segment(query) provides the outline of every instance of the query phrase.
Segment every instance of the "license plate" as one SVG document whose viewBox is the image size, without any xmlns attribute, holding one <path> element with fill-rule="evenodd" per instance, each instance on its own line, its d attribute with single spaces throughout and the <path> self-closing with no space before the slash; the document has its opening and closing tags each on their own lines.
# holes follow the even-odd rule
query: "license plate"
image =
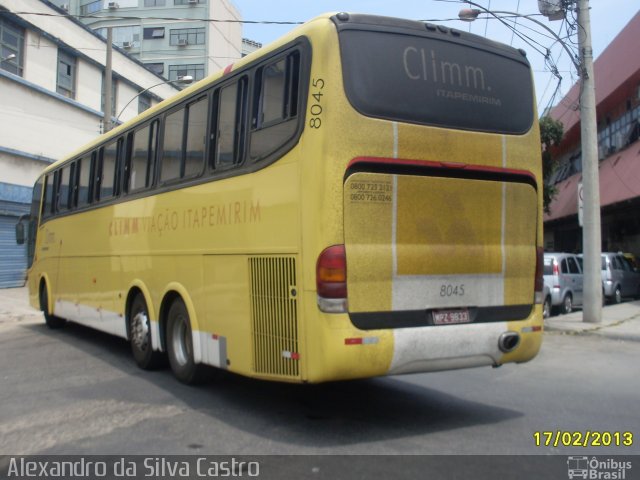
<svg viewBox="0 0 640 480">
<path fill-rule="evenodd" d="M 470 318 L 469 311 L 466 309 L 458 309 L 454 310 L 440 310 L 432 312 L 433 319 L 434 325 L 442 325 L 457 324 L 470 323 L 471 319 Z"/>
</svg>

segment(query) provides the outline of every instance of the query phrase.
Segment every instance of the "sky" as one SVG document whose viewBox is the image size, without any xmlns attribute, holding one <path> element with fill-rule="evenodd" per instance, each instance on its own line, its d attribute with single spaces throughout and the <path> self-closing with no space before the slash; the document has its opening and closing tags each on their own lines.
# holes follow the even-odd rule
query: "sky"
<svg viewBox="0 0 640 480">
<path fill-rule="evenodd" d="M 256 21 L 305 21 L 323 13 L 340 11 L 375 14 L 399 17 L 415 20 L 426 20 L 487 37 L 525 50 L 534 71 L 538 108 L 541 114 L 546 107 L 558 103 L 577 80 L 576 72 L 566 51 L 551 37 L 537 34 L 546 30 L 527 19 L 519 19 L 515 27 L 520 34 L 530 37 L 526 43 L 497 19 L 479 19 L 471 23 L 457 20 L 459 9 L 470 7 L 467 3 L 456 0 L 314 0 L 231 0 L 240 10 L 243 20 Z M 640 9 L 640 0 L 590 0 L 592 38 L 594 57 L 598 56 Z M 543 23 L 564 39 L 567 35 L 568 22 L 550 21 L 539 13 L 537 0 L 474 0 L 480 5 L 495 12 L 500 11 L 515 12 L 525 15 L 535 14 L 534 19 Z M 243 36 L 265 45 L 293 29 L 295 25 L 243 24 Z M 560 82 L 551 72 L 543 55 L 548 48 L 561 78 Z M 576 52 L 577 34 L 574 29 L 570 38 L 564 41 Z"/>
</svg>

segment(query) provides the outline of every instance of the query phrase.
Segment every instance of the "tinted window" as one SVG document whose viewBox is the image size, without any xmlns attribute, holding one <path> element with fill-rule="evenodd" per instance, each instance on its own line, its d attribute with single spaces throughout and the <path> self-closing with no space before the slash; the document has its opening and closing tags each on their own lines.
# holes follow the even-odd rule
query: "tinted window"
<svg viewBox="0 0 640 480">
<path fill-rule="evenodd" d="M 79 170 L 77 174 L 78 180 L 78 187 L 77 204 L 79 207 L 90 203 L 90 190 L 91 168 L 91 156 L 87 156 L 78 161 L 77 163 Z"/>
<path fill-rule="evenodd" d="M 109 199 L 117 194 L 116 186 L 117 178 L 117 162 L 121 141 L 117 140 L 112 142 L 104 147 L 102 152 L 102 172 L 100 184 L 100 200 Z"/>
<path fill-rule="evenodd" d="M 622 269 L 626 271 L 631 271 L 633 270 L 631 266 L 626 258 L 622 256 L 618 257 Z"/>
<path fill-rule="evenodd" d="M 574 258 L 570 257 L 567 260 L 569 269 L 569 273 L 574 274 L 578 274 L 581 272 L 580 271 L 576 262 Z"/>
<path fill-rule="evenodd" d="M 262 72 L 262 89 L 260 93 L 261 101 L 261 123 L 266 124 L 283 120 L 285 116 L 286 59 L 283 59 L 275 63 L 264 68 Z"/>
<path fill-rule="evenodd" d="M 217 132 L 215 146 L 215 168 L 227 168 L 240 162 L 242 158 L 242 153 L 241 148 L 244 135 L 244 124 L 246 97 L 246 89 L 247 81 L 245 76 L 233 83 L 222 88 L 216 93 L 217 111 Z"/>
<path fill-rule="evenodd" d="M 70 189 L 71 165 L 67 163 L 61 170 L 60 177 L 60 181 L 58 189 L 57 202 L 57 206 L 56 210 L 61 212 L 69 209 Z"/>
<path fill-rule="evenodd" d="M 544 262 L 543 275 L 553 275 L 553 262 L 554 262 L 553 258 L 544 258 Z"/>
<path fill-rule="evenodd" d="M 618 257 L 615 256 L 611 258 L 612 268 L 615 270 L 622 270 L 622 266 L 618 258 Z"/>
<path fill-rule="evenodd" d="M 607 266 L 606 268 L 606 257 L 602 256 L 601 259 L 602 260 L 601 267 L 602 270 L 606 270 Z"/>
<path fill-rule="evenodd" d="M 181 161 L 182 157 L 183 135 L 185 112 L 184 107 L 166 116 L 165 121 L 163 147 L 163 154 L 161 170 L 161 181 L 164 182 L 180 178 Z"/>
<path fill-rule="evenodd" d="M 36 232 L 38 226 L 42 191 L 44 182 L 43 177 L 40 177 L 34 185 L 32 193 L 32 200 L 28 225 L 27 259 L 27 263 L 28 267 L 31 267 L 34 258 L 35 248 Z"/>
<path fill-rule="evenodd" d="M 184 172 L 183 176 L 188 177 L 201 173 L 203 169 L 207 136 L 208 100 L 206 96 L 187 106 L 188 117 L 186 139 L 185 161 Z"/>
<path fill-rule="evenodd" d="M 524 133 L 530 129 L 533 119 L 533 90 L 530 70 L 525 58 L 514 50 L 498 47 L 482 47 L 463 40 L 455 41 L 450 35 L 447 40 L 440 34 L 409 35 L 344 29 L 339 34 L 345 87 L 349 100 L 358 111 L 368 116 L 444 127 L 507 133 Z"/>
<path fill-rule="evenodd" d="M 218 136 L 216 151 L 216 165 L 222 167 L 229 166 L 235 163 L 236 159 L 236 141 L 238 105 L 238 83 L 234 83 L 226 87 L 222 88 L 219 94 Z"/>
<path fill-rule="evenodd" d="M 51 173 L 46 176 L 45 186 L 44 205 L 42 214 L 44 218 L 48 216 L 52 213 L 54 187 L 54 175 L 55 174 Z"/>
<path fill-rule="evenodd" d="M 157 130 L 157 121 L 135 132 L 134 131 L 131 152 L 128 191 L 135 191 L 150 186 L 153 179 L 153 168 L 155 156 L 155 150 Z"/>
<path fill-rule="evenodd" d="M 256 77 L 256 88 L 254 94 L 252 121 L 253 130 L 250 142 L 250 158 L 254 161 L 267 156 L 286 144 L 294 135 L 297 129 L 297 113 L 299 78 L 299 55 L 297 51 L 279 60 L 258 70 Z M 323 108 L 319 104 L 311 107 L 317 109 Z"/>
<path fill-rule="evenodd" d="M 565 274 L 569 273 L 567 262 L 567 259 L 563 259 L 561 262 L 561 273 Z"/>
</svg>

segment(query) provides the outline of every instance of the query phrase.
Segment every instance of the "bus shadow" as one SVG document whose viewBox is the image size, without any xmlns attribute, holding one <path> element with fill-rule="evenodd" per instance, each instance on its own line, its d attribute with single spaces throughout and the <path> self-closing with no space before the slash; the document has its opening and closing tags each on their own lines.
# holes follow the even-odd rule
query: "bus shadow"
<svg viewBox="0 0 640 480">
<path fill-rule="evenodd" d="M 71 323 L 61 330 L 52 332 L 43 325 L 24 326 L 40 334 L 51 336 L 103 361 L 126 374 L 125 385 L 115 385 L 111 388 L 101 388 L 99 392 L 83 387 L 74 386 L 73 398 L 94 399 L 106 392 L 113 392 L 114 399 L 158 406 L 169 406 L 173 397 L 176 406 L 186 406 L 212 419 L 212 429 L 217 421 L 259 437 L 276 442 L 309 447 L 334 447 L 401 438 L 486 424 L 495 424 L 523 416 L 522 412 L 473 401 L 403 380 L 402 376 L 330 383 L 315 385 L 286 384 L 256 380 L 211 369 L 211 381 L 195 388 L 180 384 L 167 369 L 151 372 L 145 372 L 137 368 L 131 356 L 129 345 L 125 340 Z M 163 395 L 153 394 L 154 387 L 164 391 Z M 135 388 L 144 381 L 144 388 Z M 196 444 L 193 448 L 204 447 Z"/>
</svg>

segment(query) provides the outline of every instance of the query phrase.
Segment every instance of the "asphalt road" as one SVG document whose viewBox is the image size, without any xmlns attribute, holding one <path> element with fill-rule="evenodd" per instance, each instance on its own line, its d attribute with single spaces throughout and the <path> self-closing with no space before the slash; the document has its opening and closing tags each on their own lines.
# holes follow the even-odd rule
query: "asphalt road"
<svg viewBox="0 0 640 480">
<path fill-rule="evenodd" d="M 636 372 L 640 361 L 638 343 L 598 337 L 546 334 L 543 349 L 535 360 L 526 364 L 328 384 L 312 386 L 276 384 L 227 375 L 199 388 L 180 385 L 167 370 L 146 373 L 135 366 L 126 341 L 73 324 L 60 331 L 48 330 L 37 316 L 0 323 L 0 454 L 234 454 L 537 454 L 624 455 L 640 453 L 640 390 Z M 634 432 L 634 444 L 629 447 L 548 447 L 535 445 L 534 432 L 557 431 Z"/>
<path fill-rule="evenodd" d="M 259 461 L 260 478 L 329 480 L 362 478 L 437 479 L 567 478 L 569 466 L 586 459 L 609 462 L 595 473 L 619 475 L 587 478 L 640 478 L 640 454 L 639 383 L 635 374 L 640 357 L 638 312 L 640 307 L 632 303 L 607 308 L 607 324 L 588 331 L 577 316 L 552 317 L 540 356 L 528 364 L 310 386 L 275 384 L 226 375 L 196 389 L 179 384 L 168 370 L 144 373 L 133 364 L 126 341 L 73 324 L 60 331 L 47 330 L 40 314 L 27 306 L 25 289 L 0 290 L 0 477 L 9 476 L 18 455 L 59 455 L 64 457 L 27 457 L 27 461 L 77 460 L 89 455 L 117 455 L 103 459 L 114 468 L 128 454 L 137 467 L 129 475 L 75 476 L 82 479 L 199 478 L 195 463 L 203 459 L 229 463 L 230 458 L 210 455 L 233 455 L 233 460 Z M 586 432 L 633 432 L 634 444 L 628 447 L 564 447 L 536 446 L 534 433 L 547 431 Z M 165 460 L 178 465 L 186 459 L 192 467 L 188 474 L 148 468 L 164 465 Z M 619 461 L 633 460 L 633 468 L 620 471 L 613 455 Z M 10 478 L 35 478 L 14 473 Z"/>
</svg>

